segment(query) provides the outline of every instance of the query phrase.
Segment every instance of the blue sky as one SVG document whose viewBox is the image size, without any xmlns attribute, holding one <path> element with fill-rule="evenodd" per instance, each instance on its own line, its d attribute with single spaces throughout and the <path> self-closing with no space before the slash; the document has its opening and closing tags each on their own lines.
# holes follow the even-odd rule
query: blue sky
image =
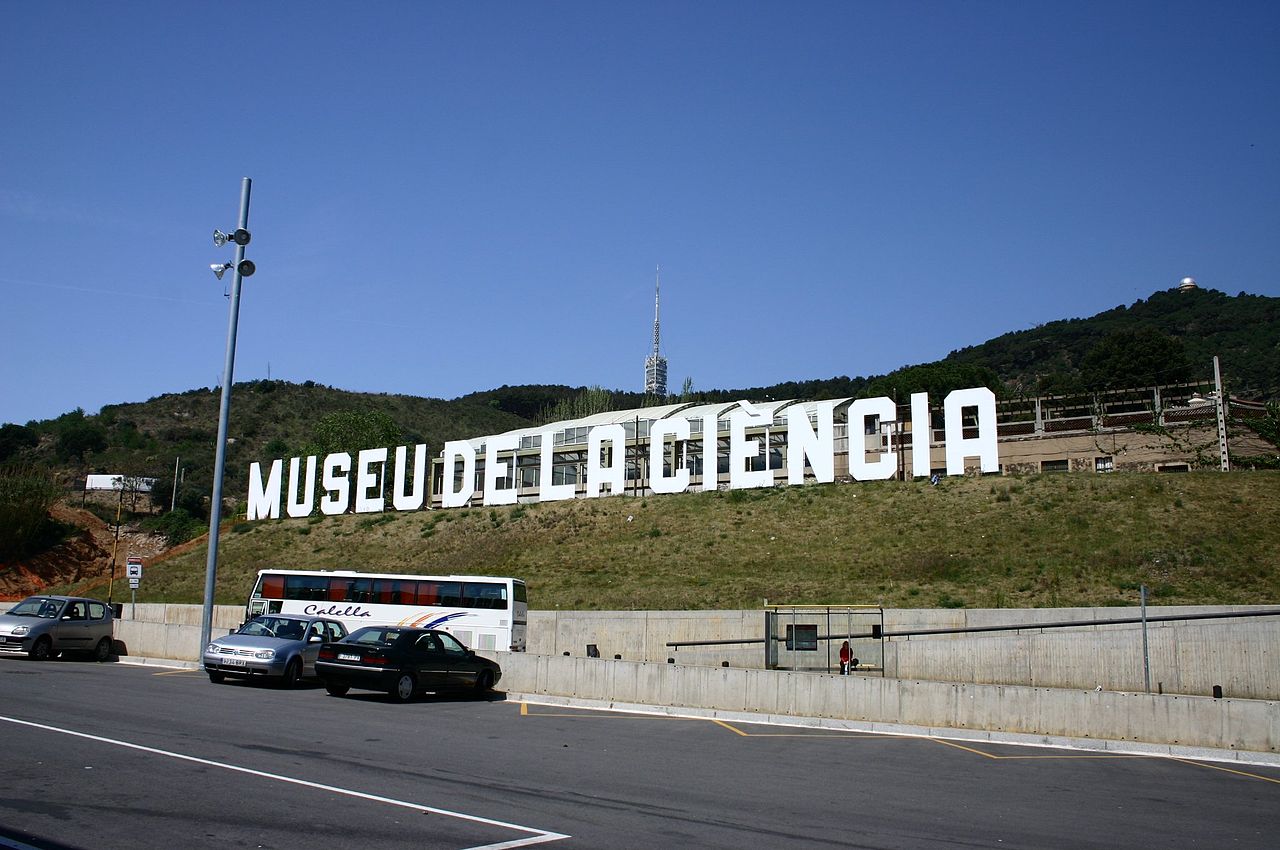
<svg viewBox="0 0 1280 850">
<path fill-rule="evenodd" d="M 450 398 L 507 384 L 556 383 L 640 390 L 650 343 L 655 265 L 662 265 L 663 339 L 672 389 L 753 387 L 787 380 L 880 374 L 1015 330 L 1132 303 L 1187 276 L 1226 292 L 1280 295 L 1280 5 L 1273 2 L 407 3 L 0 3 L 5 31 L 0 58 L 0 347 L 0 422 L 23 422 L 220 383 L 229 304 L 208 266 L 233 255 L 211 244 L 212 229 L 235 227 L 242 176 L 253 178 L 249 255 L 259 270 L 244 286 L 234 379 L 312 380 L 340 388 Z"/>
</svg>

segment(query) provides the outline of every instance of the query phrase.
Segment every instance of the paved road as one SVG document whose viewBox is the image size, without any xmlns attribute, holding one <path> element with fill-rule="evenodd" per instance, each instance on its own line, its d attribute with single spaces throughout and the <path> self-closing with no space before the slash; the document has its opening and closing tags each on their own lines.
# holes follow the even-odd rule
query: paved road
<svg viewBox="0 0 1280 850">
<path fill-rule="evenodd" d="M 334 699 L 316 687 L 290 692 L 244 684 L 212 685 L 202 674 L 111 664 L 0 658 L 0 750 L 5 773 L 0 792 L 0 847 L 77 848 L 411 848 L 425 850 L 538 846 L 572 848 L 957 848 L 1275 847 L 1275 817 L 1280 810 L 1280 769 L 987 745 L 596 712 L 491 700 L 428 698 L 401 707 L 369 694 Z"/>
</svg>

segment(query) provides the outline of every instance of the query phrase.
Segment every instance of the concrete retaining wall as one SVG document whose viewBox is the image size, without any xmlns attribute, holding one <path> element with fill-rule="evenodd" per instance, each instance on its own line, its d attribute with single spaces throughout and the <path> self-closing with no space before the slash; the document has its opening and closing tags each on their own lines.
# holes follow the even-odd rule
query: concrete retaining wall
<svg viewBox="0 0 1280 850">
<path fill-rule="evenodd" d="M 1060 630 L 935 635 L 888 640 L 884 644 L 884 675 L 901 679 L 1093 689 L 1145 691 L 1140 625 L 1092 626 Z M 667 612 L 529 612 L 529 651 L 537 654 L 584 656 L 588 644 L 595 644 L 604 659 L 664 662 L 669 658 L 688 666 L 764 667 L 763 644 L 670 648 L 667 642 L 758 639 L 764 634 L 763 611 Z M 1148 635 L 1151 688 L 1169 693 L 1210 695 L 1217 684 L 1227 696 L 1255 699 L 1280 699 L 1280 616 L 1239 620 L 1150 622 Z M 1139 617 L 1138 608 L 1073 608 L 1061 609 L 885 609 L 886 632 L 923 629 L 968 628 Z M 1249 606 L 1172 606 L 1148 609 L 1149 616 L 1260 610 Z M 819 667 L 828 653 L 818 652 Z"/>
<path fill-rule="evenodd" d="M 884 644 L 883 673 L 892 678 L 964 683 L 1145 692 L 1140 626 L 1083 626 L 1078 629 L 942 635 L 887 640 Z M 685 666 L 762 668 L 765 660 L 762 643 L 669 649 L 667 642 L 758 639 L 763 635 L 764 613 L 757 610 L 722 611 L 530 612 L 528 642 L 530 654 L 585 656 L 588 644 L 594 644 L 603 658 L 664 663 L 669 657 Z M 1280 616 L 1239 620 L 1150 623 L 1148 633 L 1151 690 L 1192 695 L 1211 695 L 1216 684 L 1228 698 L 1280 699 Z M 131 655 L 198 660 L 201 605 L 138 604 L 126 605 L 116 633 Z M 889 609 L 884 612 L 886 632 L 1136 617 L 1138 608 L 1079 608 L 1075 609 Z M 244 615 L 241 606 L 215 606 L 214 635 L 236 628 Z M 1148 609 L 1149 616 L 1257 610 L 1244 607 L 1169 607 Z"/>
<path fill-rule="evenodd" d="M 1273 697 L 1244 699 L 1172 695 L 1174 688 L 1205 689 L 1205 683 L 1221 684 L 1227 697 L 1248 696 L 1259 681 L 1276 684 L 1280 617 L 1202 625 L 1184 622 L 1153 625 L 1149 633 L 1153 688 L 1164 681 L 1164 695 L 1130 692 L 1141 690 L 1141 636 L 1131 627 L 1091 627 L 1078 631 L 886 641 L 887 677 L 762 670 L 762 647 L 717 647 L 693 653 L 668 654 L 668 640 L 716 640 L 761 636 L 764 615 L 758 611 L 709 612 L 533 612 L 530 617 L 529 653 L 496 653 L 504 669 L 502 687 L 510 691 L 604 701 L 913 726 L 1150 743 L 1276 753 L 1280 744 L 1280 704 Z M 126 605 L 115 632 L 125 654 L 192 661 L 200 658 L 200 605 Z M 1088 608 L 1050 611 L 886 611 L 886 628 L 923 628 L 1092 618 L 1107 615 Z M 212 623 L 215 636 L 237 627 L 244 614 L 241 606 L 216 606 Z M 584 658 L 587 643 L 596 643 L 603 658 Z M 1001 677 L 1030 681 L 1019 685 L 991 683 Z M 632 660 L 631 655 L 657 655 L 661 660 Z M 934 681 L 903 671 L 928 672 Z M 942 678 L 968 676 L 963 683 Z"/>
<path fill-rule="evenodd" d="M 203 613 L 202 605 L 136 604 L 123 605 L 123 616 L 115 624 L 115 638 L 123 654 L 155 658 L 195 661 L 201 659 L 202 649 L 200 642 Z M 220 636 L 238 627 L 244 618 L 244 606 L 214 606 L 211 632 L 214 637 Z"/>
<path fill-rule="evenodd" d="M 622 704 L 650 704 L 721 711 L 822 718 L 945 729 L 983 730 L 1051 737 L 1090 738 L 1267 753 L 1280 752 L 1280 702 L 917 681 L 885 678 L 711 667 L 530 654 L 501 654 L 503 688 L 515 692 L 573 697 Z"/>
<path fill-rule="evenodd" d="M 1141 628 L 1108 627 L 1103 629 L 1039 632 L 946 640 L 920 639 L 893 641 L 885 644 L 885 671 L 888 676 L 929 680 L 1089 689 L 1145 691 Z M 1260 618 L 1256 620 L 1152 624 L 1148 631 L 1148 659 L 1151 689 L 1156 692 L 1210 696 L 1218 685 L 1227 696 L 1255 699 L 1280 699 L 1280 619 Z"/>
</svg>

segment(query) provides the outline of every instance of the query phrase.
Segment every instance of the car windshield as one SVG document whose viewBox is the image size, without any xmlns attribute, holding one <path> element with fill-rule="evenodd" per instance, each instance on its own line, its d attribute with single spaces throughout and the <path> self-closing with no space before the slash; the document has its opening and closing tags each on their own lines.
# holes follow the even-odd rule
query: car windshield
<svg viewBox="0 0 1280 850">
<path fill-rule="evenodd" d="M 244 624 L 238 632 L 239 635 L 272 637 L 284 639 L 300 640 L 304 636 L 307 621 L 299 619 L 283 617 L 258 617 Z"/>
<path fill-rule="evenodd" d="M 31 597 L 24 600 L 8 612 L 10 615 L 21 616 L 30 616 L 51 619 L 56 618 L 62 606 L 62 602 L 58 600 L 38 597 Z"/>
</svg>

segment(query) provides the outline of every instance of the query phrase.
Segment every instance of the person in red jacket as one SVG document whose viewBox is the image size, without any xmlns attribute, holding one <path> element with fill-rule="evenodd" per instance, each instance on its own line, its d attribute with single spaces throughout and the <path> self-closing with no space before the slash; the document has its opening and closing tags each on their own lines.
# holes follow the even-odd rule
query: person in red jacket
<svg viewBox="0 0 1280 850">
<path fill-rule="evenodd" d="M 848 675 L 850 671 L 851 649 L 848 641 L 845 640 L 840 649 L 840 669 L 841 675 Z"/>
</svg>

